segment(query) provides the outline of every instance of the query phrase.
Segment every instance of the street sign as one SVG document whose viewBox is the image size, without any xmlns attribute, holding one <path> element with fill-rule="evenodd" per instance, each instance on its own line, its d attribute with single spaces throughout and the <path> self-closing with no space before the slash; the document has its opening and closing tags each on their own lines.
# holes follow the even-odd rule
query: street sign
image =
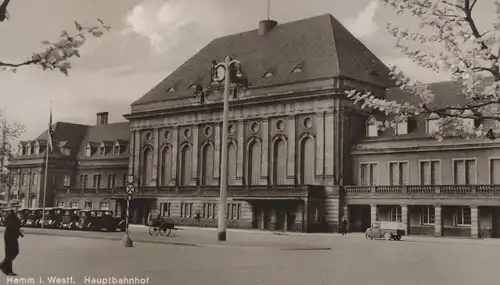
<svg viewBox="0 0 500 285">
<path fill-rule="evenodd" d="M 127 180 L 128 183 L 133 183 L 134 181 L 134 176 L 132 175 L 128 175 Z"/>
<path fill-rule="evenodd" d="M 135 191 L 136 190 L 134 185 L 129 183 L 129 185 L 128 183 L 125 190 L 128 195 L 132 195 Z"/>
</svg>

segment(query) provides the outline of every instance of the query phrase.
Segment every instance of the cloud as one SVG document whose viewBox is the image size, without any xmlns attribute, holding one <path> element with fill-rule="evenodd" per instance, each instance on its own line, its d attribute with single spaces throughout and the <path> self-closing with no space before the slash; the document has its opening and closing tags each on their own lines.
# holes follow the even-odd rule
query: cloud
<svg viewBox="0 0 500 285">
<path fill-rule="evenodd" d="M 365 8 L 358 13 L 356 17 L 350 18 L 345 21 L 346 25 L 352 34 L 360 38 L 368 37 L 373 35 L 378 32 L 378 26 L 374 19 L 378 8 L 379 8 L 379 0 L 371 0 Z"/>
</svg>

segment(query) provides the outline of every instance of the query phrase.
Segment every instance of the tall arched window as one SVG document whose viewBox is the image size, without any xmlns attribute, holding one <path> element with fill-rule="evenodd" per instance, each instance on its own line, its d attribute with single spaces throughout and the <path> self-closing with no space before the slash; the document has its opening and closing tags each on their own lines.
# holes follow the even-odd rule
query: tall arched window
<svg viewBox="0 0 500 285">
<path fill-rule="evenodd" d="M 183 186 L 189 185 L 192 175 L 191 165 L 192 159 L 192 151 L 190 146 L 189 145 L 185 145 L 182 149 L 181 154 L 181 168 L 180 185 Z"/>
<path fill-rule="evenodd" d="M 150 182 L 151 184 L 152 178 L 153 158 L 153 152 L 152 148 L 148 147 L 144 150 L 143 155 L 143 166 L 142 185 L 144 186 L 148 186 Z"/>
<path fill-rule="evenodd" d="M 285 183 L 287 166 L 286 163 L 287 159 L 286 154 L 286 142 L 281 137 L 275 141 L 273 151 L 273 184 L 283 185 Z"/>
<path fill-rule="evenodd" d="M 315 143 L 313 139 L 309 137 L 305 137 L 301 142 L 301 146 L 300 150 L 301 160 L 300 167 L 301 171 L 300 180 L 300 184 L 314 184 L 315 166 Z"/>
<path fill-rule="evenodd" d="M 206 144 L 203 149 L 203 164 L 202 171 L 203 169 L 202 177 L 202 181 L 203 185 L 211 185 L 212 180 L 213 176 L 214 164 L 213 160 L 214 156 L 213 146 L 210 144 Z"/>
<path fill-rule="evenodd" d="M 168 181 L 169 182 L 171 178 L 172 164 L 172 154 L 171 149 L 169 146 L 165 146 L 162 151 L 161 160 L 161 185 L 164 186 L 168 185 Z"/>
<path fill-rule="evenodd" d="M 260 181 L 261 171 L 261 143 L 258 141 L 253 141 L 249 146 L 249 156 L 248 154 L 249 160 L 248 175 L 247 184 L 252 185 L 259 185 Z"/>
<path fill-rule="evenodd" d="M 236 181 L 237 157 L 237 148 L 236 143 L 232 142 L 230 142 L 228 146 L 228 185 L 234 185 Z"/>
</svg>

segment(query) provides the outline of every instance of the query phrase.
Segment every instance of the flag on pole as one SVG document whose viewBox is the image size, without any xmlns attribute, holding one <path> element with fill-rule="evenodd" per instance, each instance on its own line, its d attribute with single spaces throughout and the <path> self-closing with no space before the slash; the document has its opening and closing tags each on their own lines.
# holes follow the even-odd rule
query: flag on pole
<svg viewBox="0 0 500 285">
<path fill-rule="evenodd" d="M 52 119 L 52 111 L 50 110 L 49 124 L 48 133 L 48 148 L 49 152 L 52 152 L 53 148 L 53 136 Z"/>
</svg>

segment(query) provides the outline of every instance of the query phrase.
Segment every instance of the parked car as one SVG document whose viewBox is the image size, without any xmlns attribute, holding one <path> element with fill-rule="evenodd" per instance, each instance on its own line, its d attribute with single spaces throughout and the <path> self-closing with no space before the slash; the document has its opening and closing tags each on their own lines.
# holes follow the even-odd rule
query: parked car
<svg viewBox="0 0 500 285">
<path fill-rule="evenodd" d="M 405 234 L 405 223 L 395 222 L 381 221 L 372 224 L 371 228 L 367 229 L 364 236 L 368 239 L 375 239 L 373 238 L 379 239 L 383 238 L 387 240 L 400 240 Z"/>
<path fill-rule="evenodd" d="M 82 210 L 78 213 L 80 218 L 77 225 L 78 229 L 83 230 L 92 230 L 96 231 L 104 229 L 110 231 L 115 231 L 123 227 L 117 218 L 113 217 L 113 212 L 108 210 Z"/>
<path fill-rule="evenodd" d="M 49 208 L 45 208 L 44 211 L 43 219 L 43 224 L 44 228 L 50 228 L 54 229 L 59 227 L 62 221 L 62 208 L 57 207 L 51 208 L 53 207 Z"/>
<path fill-rule="evenodd" d="M 41 222 L 42 214 L 42 208 L 31 208 L 33 209 L 28 209 L 27 213 L 27 217 L 25 225 L 25 227 L 40 227 L 41 225 L 40 220 Z"/>
<path fill-rule="evenodd" d="M 63 229 L 69 229 L 73 230 L 78 228 L 77 225 L 80 218 L 79 215 L 81 209 L 78 209 L 73 208 L 69 209 L 62 209 L 62 220 L 60 224 L 60 228 Z"/>
</svg>

